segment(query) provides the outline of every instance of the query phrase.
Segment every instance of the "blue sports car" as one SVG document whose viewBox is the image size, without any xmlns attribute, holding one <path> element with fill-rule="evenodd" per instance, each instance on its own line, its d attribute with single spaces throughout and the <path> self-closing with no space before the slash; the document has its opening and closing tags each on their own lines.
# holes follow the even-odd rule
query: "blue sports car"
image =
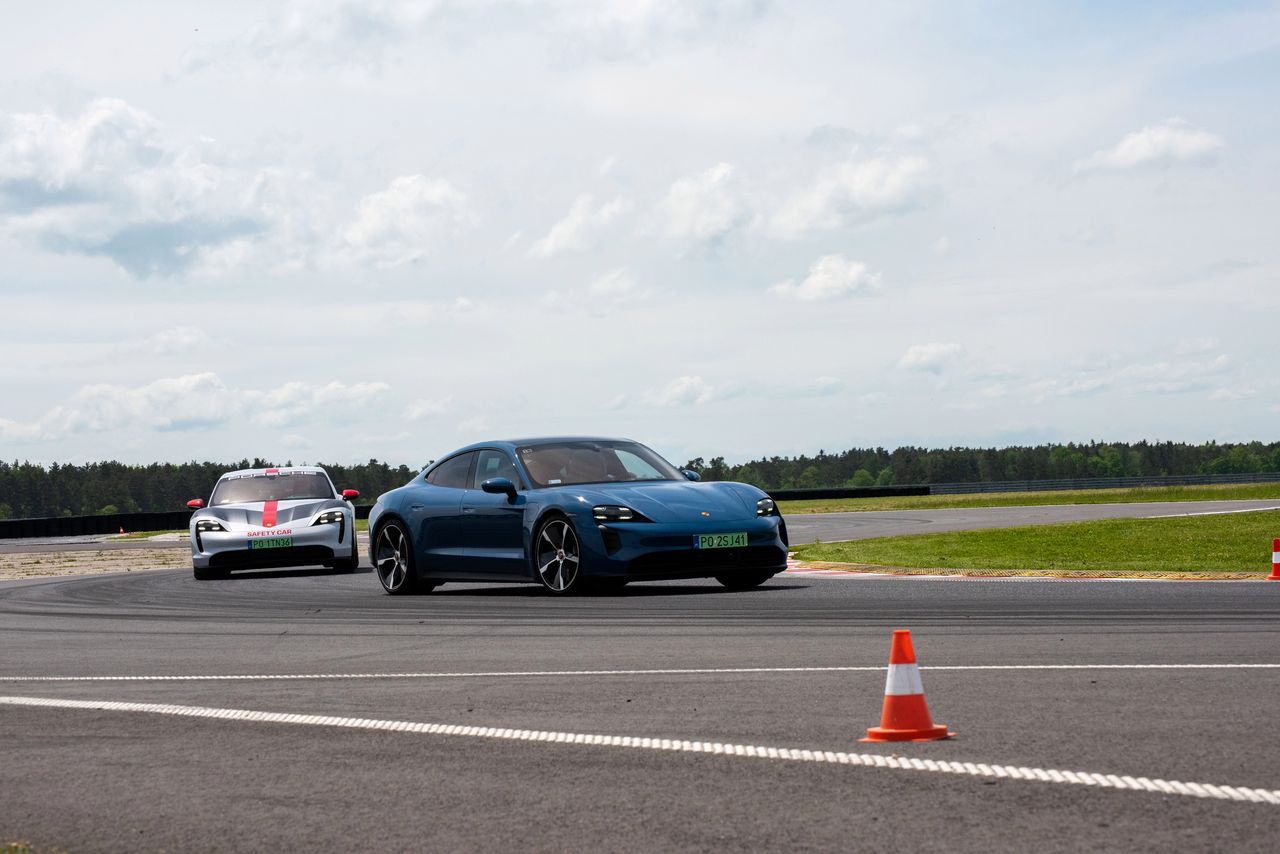
<svg viewBox="0 0 1280 854">
<path fill-rule="evenodd" d="M 433 463 L 408 484 L 379 496 L 369 516 L 371 559 L 383 588 L 390 594 L 424 592 L 449 581 L 533 582 L 560 596 L 590 589 L 617 589 L 632 581 L 713 577 L 731 590 L 757 587 L 786 567 L 788 543 L 785 524 L 774 501 L 755 486 L 726 482 L 699 483 L 695 472 L 677 469 L 651 449 L 629 440 L 593 438 L 549 438 L 512 441 L 489 441 L 465 447 Z"/>
</svg>

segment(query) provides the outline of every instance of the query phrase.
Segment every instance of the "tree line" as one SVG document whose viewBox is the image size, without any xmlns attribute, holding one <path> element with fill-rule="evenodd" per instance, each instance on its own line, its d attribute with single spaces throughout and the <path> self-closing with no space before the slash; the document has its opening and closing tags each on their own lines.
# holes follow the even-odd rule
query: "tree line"
<svg viewBox="0 0 1280 854">
<path fill-rule="evenodd" d="M 232 463 L 198 462 L 129 465 L 113 461 L 80 465 L 55 463 L 48 467 L 27 462 L 0 463 L 0 518 L 29 518 L 180 510 L 190 498 L 208 498 L 219 475 L 237 469 L 293 465 L 292 461 L 278 463 L 261 459 L 244 460 Z M 322 464 L 338 489 L 353 488 L 361 492 L 360 502 L 372 502 L 379 494 L 407 483 L 418 471 L 404 465 L 394 466 L 372 459 L 368 463 L 355 465 Z"/>
<path fill-rule="evenodd" d="M 854 448 L 839 453 L 765 458 L 729 465 L 723 457 L 695 458 L 685 464 L 708 480 L 735 480 L 773 489 L 1136 476 L 1280 472 L 1280 442 L 1227 444 L 1143 443 L 1058 444 L 996 448 Z M 235 463 L 195 462 L 130 465 L 114 461 L 76 464 L 0 463 L 0 518 L 29 518 L 181 509 L 189 498 L 207 497 L 217 477 L 228 470 L 294 464 L 247 458 Z M 418 470 L 374 460 L 356 465 L 323 464 L 338 488 L 358 488 L 362 502 L 371 502 L 379 494 L 407 483 Z"/>
<path fill-rule="evenodd" d="M 734 465 L 727 464 L 723 457 L 691 459 L 686 465 L 709 480 L 730 480 L 751 483 L 765 489 L 815 488 L 847 486 L 908 485 L 1139 476 L 1280 472 L 1280 442 L 1216 443 L 1197 444 L 1143 441 L 1135 443 L 1077 443 L 997 448 L 956 447 L 941 449 L 902 447 L 889 451 L 883 448 L 855 448 L 832 455 L 820 450 L 816 456 L 770 457 Z"/>
</svg>

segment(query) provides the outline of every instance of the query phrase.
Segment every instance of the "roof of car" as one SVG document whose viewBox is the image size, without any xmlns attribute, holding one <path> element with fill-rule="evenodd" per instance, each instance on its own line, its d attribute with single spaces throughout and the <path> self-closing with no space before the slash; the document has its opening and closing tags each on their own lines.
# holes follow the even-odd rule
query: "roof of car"
<svg viewBox="0 0 1280 854">
<path fill-rule="evenodd" d="M 265 468 L 258 468 L 237 470 L 224 473 L 221 477 L 224 478 L 234 476 L 241 477 L 272 474 L 300 472 L 323 473 L 328 474 L 322 467 L 300 465 L 298 466 L 285 466 Z"/>
<path fill-rule="evenodd" d="M 586 436 L 553 436 L 551 437 L 530 437 L 514 439 L 496 440 L 485 443 L 477 443 L 475 447 L 502 445 L 512 446 L 571 443 L 578 442 L 629 442 L 633 440 L 620 437 Z"/>
</svg>

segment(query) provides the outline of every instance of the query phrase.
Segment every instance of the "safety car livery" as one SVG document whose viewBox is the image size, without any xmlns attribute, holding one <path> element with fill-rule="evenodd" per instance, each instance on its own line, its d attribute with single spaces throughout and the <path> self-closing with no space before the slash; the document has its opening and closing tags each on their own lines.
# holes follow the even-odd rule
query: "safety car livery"
<svg viewBox="0 0 1280 854">
<path fill-rule="evenodd" d="M 189 523 L 194 576 L 199 579 L 222 576 L 234 569 L 320 565 L 351 572 L 358 566 L 354 506 L 349 502 L 360 494 L 351 488 L 338 493 L 325 470 L 314 466 L 239 470 L 221 475 L 206 506 L 202 498 L 187 502 L 195 510 Z"/>
</svg>

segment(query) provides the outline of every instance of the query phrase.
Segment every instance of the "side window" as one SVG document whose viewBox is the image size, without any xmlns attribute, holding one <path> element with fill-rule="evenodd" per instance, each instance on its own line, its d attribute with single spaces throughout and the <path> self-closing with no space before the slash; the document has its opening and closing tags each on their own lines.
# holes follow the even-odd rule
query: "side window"
<svg viewBox="0 0 1280 854">
<path fill-rule="evenodd" d="M 459 455 L 444 462 L 431 471 L 426 478 L 427 482 L 437 486 L 449 488 L 466 488 L 471 462 L 475 455 L 474 451 Z"/>
<path fill-rule="evenodd" d="M 487 449 L 478 452 L 478 458 L 472 485 L 472 489 L 480 489 L 483 482 L 488 479 L 500 477 L 509 479 L 519 488 L 521 484 L 521 479 L 514 465 L 506 453 L 497 450 Z"/>
</svg>

